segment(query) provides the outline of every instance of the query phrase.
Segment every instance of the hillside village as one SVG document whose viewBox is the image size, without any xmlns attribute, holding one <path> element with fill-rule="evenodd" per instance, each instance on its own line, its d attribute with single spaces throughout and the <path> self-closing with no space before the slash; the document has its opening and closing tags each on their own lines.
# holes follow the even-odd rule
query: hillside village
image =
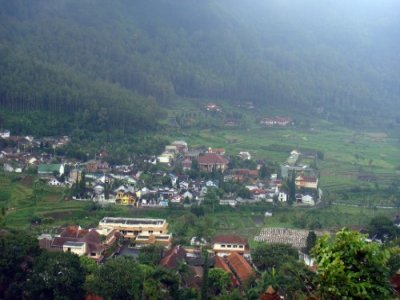
<svg viewBox="0 0 400 300">
<path fill-rule="evenodd" d="M 9 131 L 2 131 L 0 142 L 0 161 L 5 172 L 36 172 L 41 180 L 51 186 L 68 188 L 71 199 L 83 201 L 94 201 L 104 205 L 109 204 L 154 207 L 167 207 L 171 205 L 182 205 L 187 206 L 199 204 L 215 190 L 220 205 L 237 205 L 262 201 L 281 203 L 292 203 L 296 205 L 315 205 L 323 195 L 318 183 L 317 171 L 310 166 L 317 158 L 317 154 L 311 153 L 303 154 L 296 150 L 292 151 L 287 160 L 278 167 L 267 165 L 263 160 L 253 160 L 251 154 L 247 151 L 229 154 L 222 148 L 200 147 L 189 147 L 185 141 L 175 141 L 165 147 L 164 151 L 157 156 L 139 156 L 130 165 L 112 165 L 107 162 L 107 151 L 100 150 L 96 158 L 83 161 L 56 155 L 56 149 L 70 143 L 69 137 L 35 138 L 31 136 L 24 137 L 11 135 Z"/>
</svg>

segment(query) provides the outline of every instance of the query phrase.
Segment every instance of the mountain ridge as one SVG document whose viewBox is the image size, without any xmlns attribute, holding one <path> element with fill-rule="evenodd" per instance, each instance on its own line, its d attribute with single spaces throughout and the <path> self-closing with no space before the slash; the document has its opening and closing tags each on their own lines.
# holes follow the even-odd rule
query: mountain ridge
<svg viewBox="0 0 400 300">
<path fill-rule="evenodd" d="M 314 0 L 294 1 L 251 1 L 246 4 L 236 0 L 181 1 L 173 0 L 153 1 L 89 1 L 63 0 L 17 1 L 1 0 L 0 42 L 3 48 L 10 49 L 16 65 L 42 64 L 54 70 L 69 82 L 76 82 L 76 92 L 82 100 L 82 110 L 88 102 L 110 112 L 104 125 L 97 129 L 137 127 L 146 130 L 151 128 L 151 115 L 163 115 L 162 109 L 174 105 L 174 98 L 191 99 L 194 103 L 210 99 L 234 103 L 252 100 L 265 110 L 272 106 L 286 107 L 300 106 L 311 115 L 351 125 L 372 123 L 385 118 L 385 122 L 394 120 L 399 106 L 398 95 L 400 91 L 400 57 L 395 51 L 398 42 L 388 37 L 400 27 L 395 9 L 400 6 L 391 0 L 384 0 L 384 4 L 362 3 L 358 0 L 320 3 Z M 1 104 L 12 101 L 8 95 L 21 93 L 16 86 L 36 79 L 30 78 L 15 79 L 11 82 L 3 79 L 13 76 L 11 69 L 2 75 Z M 112 121 L 116 111 L 132 112 L 132 117 L 118 117 L 114 119 L 133 119 L 132 123 Z M 27 91 L 21 102 L 33 102 Z M 99 111 L 95 108 L 89 124 L 95 120 Z M 49 80 L 51 86 L 61 85 L 56 81 Z M 351 10 L 358 7 L 353 21 Z M 41 89 L 44 97 L 51 92 Z M 58 101 L 53 95 L 51 100 Z"/>
</svg>

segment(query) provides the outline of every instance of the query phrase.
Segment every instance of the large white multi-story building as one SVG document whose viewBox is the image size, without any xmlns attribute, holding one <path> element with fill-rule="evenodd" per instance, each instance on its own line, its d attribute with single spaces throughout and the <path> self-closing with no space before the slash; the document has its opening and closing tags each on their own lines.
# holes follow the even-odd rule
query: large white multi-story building
<svg viewBox="0 0 400 300">
<path fill-rule="evenodd" d="M 156 244 L 160 244 L 169 247 L 172 241 L 172 235 L 168 233 L 168 224 L 165 219 L 136 218 L 110 217 L 104 217 L 99 223 L 99 229 L 106 228 L 112 228 L 118 231 L 123 237 L 128 239 L 135 240 L 137 245 Z"/>
</svg>

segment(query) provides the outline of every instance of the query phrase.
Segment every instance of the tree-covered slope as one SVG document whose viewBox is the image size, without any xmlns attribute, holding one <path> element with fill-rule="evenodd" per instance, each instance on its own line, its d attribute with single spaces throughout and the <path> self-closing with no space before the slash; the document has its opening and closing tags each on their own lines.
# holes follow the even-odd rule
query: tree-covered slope
<svg viewBox="0 0 400 300">
<path fill-rule="evenodd" d="M 8 54 L 1 56 L 2 72 L 0 88 L 1 105 L 16 110 L 36 109 L 51 111 L 71 109 L 87 124 L 99 118 L 104 122 L 99 129 L 111 127 L 126 128 L 151 127 L 152 116 L 161 114 L 159 109 L 172 104 L 175 98 L 182 97 L 186 99 L 219 99 L 232 102 L 253 101 L 267 109 L 273 106 L 288 109 L 289 115 L 293 106 L 301 107 L 311 114 L 347 123 L 374 123 L 379 119 L 394 120 L 399 107 L 400 79 L 400 58 L 397 50 L 400 42 L 395 37 L 400 28 L 400 5 L 396 0 L 370 1 L 353 0 L 349 1 L 286 0 L 250 1 L 228 0 L 181 1 L 177 0 L 120 0 L 116 1 L 96 0 L 0 0 L 0 50 Z M 81 111 L 88 111 L 87 121 L 81 117 Z"/>
</svg>

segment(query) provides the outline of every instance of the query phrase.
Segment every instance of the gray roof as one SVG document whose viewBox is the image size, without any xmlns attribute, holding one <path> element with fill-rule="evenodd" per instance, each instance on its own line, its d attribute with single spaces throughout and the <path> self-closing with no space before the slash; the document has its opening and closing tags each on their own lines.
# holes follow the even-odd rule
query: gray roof
<svg viewBox="0 0 400 300">
<path fill-rule="evenodd" d="M 86 243 L 82 242 L 76 242 L 72 241 L 68 241 L 64 243 L 64 246 L 71 247 L 81 247 Z"/>
</svg>

